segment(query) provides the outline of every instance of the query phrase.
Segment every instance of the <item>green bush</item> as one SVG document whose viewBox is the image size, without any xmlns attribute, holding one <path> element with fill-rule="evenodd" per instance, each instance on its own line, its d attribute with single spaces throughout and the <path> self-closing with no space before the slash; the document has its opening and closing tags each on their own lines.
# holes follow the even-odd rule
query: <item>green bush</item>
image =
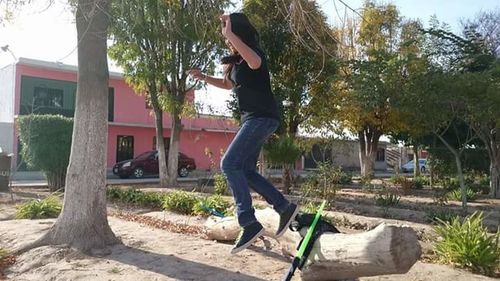
<svg viewBox="0 0 500 281">
<path fill-rule="evenodd" d="M 440 221 L 445 222 L 452 222 L 453 219 L 457 217 L 458 216 L 454 213 L 450 211 L 446 210 L 431 210 L 427 212 L 427 218 L 428 222 L 435 224 L 439 223 Z"/>
<path fill-rule="evenodd" d="M 462 223 L 456 216 L 450 223 L 441 221 L 434 228 L 436 232 L 440 237 L 434 244 L 435 251 L 440 260 L 443 262 L 457 265 L 461 267 L 468 268 L 476 272 L 491 275 L 499 269 L 500 259 L 500 229 L 493 235 L 488 233 L 487 228 L 483 226 L 483 214 L 477 212 L 465 218 Z"/>
<path fill-rule="evenodd" d="M 423 189 L 425 185 L 429 185 L 429 179 L 426 177 L 422 176 L 418 176 L 413 178 L 413 188 L 416 189 Z"/>
<path fill-rule="evenodd" d="M 452 178 L 445 178 L 442 180 L 442 184 L 445 189 L 449 190 L 453 190 L 460 189 L 460 184 L 459 179 L 455 177 L 450 177 Z"/>
<path fill-rule="evenodd" d="M 456 189 L 451 191 L 447 194 L 449 199 L 452 200 L 458 201 L 462 201 L 462 194 L 461 189 Z M 469 202 L 471 202 L 477 199 L 478 193 L 473 190 L 470 187 L 466 186 L 466 200 Z"/>
<path fill-rule="evenodd" d="M 42 171 L 46 176 L 50 190 L 52 191 L 64 188 L 66 171 L 69 161 L 72 137 L 73 120 L 59 115 L 27 115 L 25 116 L 20 116 L 17 121 L 20 141 L 22 147 L 21 151 L 22 159 L 27 163 L 28 167 Z"/>
<path fill-rule="evenodd" d="M 62 204 L 57 196 L 50 196 L 42 200 L 33 200 L 29 202 L 16 206 L 16 219 L 35 219 L 56 218 L 60 213 L 62 209 Z"/>
<path fill-rule="evenodd" d="M 215 194 L 222 195 L 226 195 L 230 194 L 230 190 L 229 189 L 227 180 L 224 174 L 220 173 L 218 173 L 214 175 L 214 190 Z"/>
<path fill-rule="evenodd" d="M 304 196 L 308 197 L 312 197 L 324 199 L 330 201 L 335 197 L 336 192 L 338 188 L 338 184 L 346 184 L 351 182 L 351 176 L 342 171 L 340 167 L 335 168 L 328 162 L 323 162 L 318 164 L 318 170 L 314 171 L 312 175 L 308 177 L 305 182 L 301 186 L 301 191 Z"/>
<path fill-rule="evenodd" d="M 398 205 L 401 197 L 397 194 L 385 188 L 378 192 L 378 193 L 375 197 L 375 201 L 376 205 L 387 207 L 391 206 L 395 206 Z"/>
<path fill-rule="evenodd" d="M 107 189 L 107 195 L 108 199 L 118 201 L 126 204 L 130 204 L 137 205 L 145 207 L 149 207 L 157 209 L 161 209 L 163 205 L 163 198 L 165 197 L 165 193 L 153 192 L 144 192 L 138 189 L 134 188 L 130 188 L 124 189 L 116 187 L 112 187 Z"/>
<path fill-rule="evenodd" d="M 207 216 L 212 215 L 211 209 L 225 216 L 226 216 L 231 205 L 232 204 L 219 195 L 213 195 L 208 197 L 202 198 L 195 204 L 193 209 L 193 213 L 197 215 Z"/>
<path fill-rule="evenodd" d="M 192 193 L 184 191 L 175 191 L 167 194 L 164 199 L 163 204 L 163 208 L 177 213 L 190 215 L 193 214 L 193 209 L 195 205 L 198 201 L 198 197 Z"/>
<path fill-rule="evenodd" d="M 390 178 L 390 182 L 395 185 L 399 185 L 406 181 L 408 179 L 405 176 L 401 175 L 395 175 Z"/>
</svg>

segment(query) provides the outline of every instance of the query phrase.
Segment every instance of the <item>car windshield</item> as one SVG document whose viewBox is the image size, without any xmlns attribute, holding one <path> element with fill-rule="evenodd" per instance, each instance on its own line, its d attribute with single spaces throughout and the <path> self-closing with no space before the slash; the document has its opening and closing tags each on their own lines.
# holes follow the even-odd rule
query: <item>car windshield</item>
<svg viewBox="0 0 500 281">
<path fill-rule="evenodd" d="M 150 150 L 149 152 L 146 152 L 141 154 L 134 159 L 138 160 L 144 160 L 148 158 L 151 154 Z"/>
<path fill-rule="evenodd" d="M 419 160 L 420 165 L 421 164 L 425 164 L 426 162 L 426 160 Z"/>
</svg>

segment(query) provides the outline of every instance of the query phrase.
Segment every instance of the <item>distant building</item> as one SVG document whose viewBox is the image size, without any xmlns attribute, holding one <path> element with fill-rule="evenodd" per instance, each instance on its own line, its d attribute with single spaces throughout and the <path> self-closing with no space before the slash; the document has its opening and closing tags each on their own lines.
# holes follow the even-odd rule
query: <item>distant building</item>
<svg viewBox="0 0 500 281">
<path fill-rule="evenodd" d="M 18 62 L 0 69 L 0 146 L 5 151 L 14 154 L 13 166 L 19 161 L 20 145 L 15 128 L 16 116 L 31 114 L 58 114 L 69 117 L 73 117 L 75 108 L 75 102 L 77 74 L 77 66 L 20 58 Z M 154 116 L 144 97 L 137 94 L 126 84 L 121 74 L 111 72 L 109 83 L 109 101 L 107 159 L 108 168 L 118 161 L 129 159 L 149 150 L 155 149 L 156 139 Z M 180 151 L 195 159 L 198 169 L 208 169 L 210 165 L 210 160 L 205 154 L 206 149 L 212 151 L 215 158 L 215 164 L 219 165 L 221 148 L 225 150 L 237 131 L 238 126 L 231 117 L 200 115 L 195 118 L 182 118 L 183 129 L 180 138 Z M 170 137 L 171 119 L 169 114 L 164 114 L 163 122 L 164 126 L 164 137 L 167 141 Z M 194 91 L 187 96 L 188 102 L 194 102 Z"/>
</svg>

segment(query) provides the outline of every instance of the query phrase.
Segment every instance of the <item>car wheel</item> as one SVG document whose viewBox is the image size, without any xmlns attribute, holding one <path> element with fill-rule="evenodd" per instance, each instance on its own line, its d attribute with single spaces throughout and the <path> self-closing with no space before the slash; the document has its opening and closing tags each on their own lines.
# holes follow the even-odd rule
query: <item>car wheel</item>
<svg viewBox="0 0 500 281">
<path fill-rule="evenodd" d="M 425 167 L 421 167 L 421 169 L 420 169 L 422 173 L 425 173 L 426 172 L 426 168 Z"/>
<path fill-rule="evenodd" d="M 181 177 L 187 177 L 189 174 L 189 170 L 185 167 L 181 167 L 180 169 L 179 167 L 178 174 Z"/>
<path fill-rule="evenodd" d="M 135 168 L 133 171 L 133 174 L 134 178 L 142 178 L 144 176 L 144 172 L 142 168 L 138 167 L 139 168 Z"/>
</svg>

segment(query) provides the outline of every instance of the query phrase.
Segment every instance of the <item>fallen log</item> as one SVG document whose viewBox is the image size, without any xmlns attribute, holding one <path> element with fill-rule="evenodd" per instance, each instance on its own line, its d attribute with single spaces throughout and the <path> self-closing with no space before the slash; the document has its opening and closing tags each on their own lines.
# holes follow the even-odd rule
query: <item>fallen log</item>
<svg viewBox="0 0 500 281">
<path fill-rule="evenodd" d="M 301 271 L 302 280 L 309 281 L 332 280 L 351 279 L 366 276 L 373 276 L 391 274 L 402 274 L 407 272 L 419 258 L 421 254 L 421 248 L 414 230 L 410 227 L 393 225 L 382 224 L 367 232 L 352 234 L 341 234 L 325 233 L 316 240 L 306 263 Z M 210 239 L 222 241 L 235 240 L 239 232 L 239 227 L 234 217 L 216 218 L 210 217 L 205 225 L 206 236 Z M 279 216 L 270 208 L 262 210 L 256 210 L 257 219 L 262 223 L 266 230 L 265 235 L 273 238 L 278 224 Z M 301 237 L 298 232 L 287 231 L 285 235 L 277 239 L 282 247 L 283 254 L 287 255 L 294 254 Z M 304 233 L 305 229 L 300 231 Z"/>
</svg>

